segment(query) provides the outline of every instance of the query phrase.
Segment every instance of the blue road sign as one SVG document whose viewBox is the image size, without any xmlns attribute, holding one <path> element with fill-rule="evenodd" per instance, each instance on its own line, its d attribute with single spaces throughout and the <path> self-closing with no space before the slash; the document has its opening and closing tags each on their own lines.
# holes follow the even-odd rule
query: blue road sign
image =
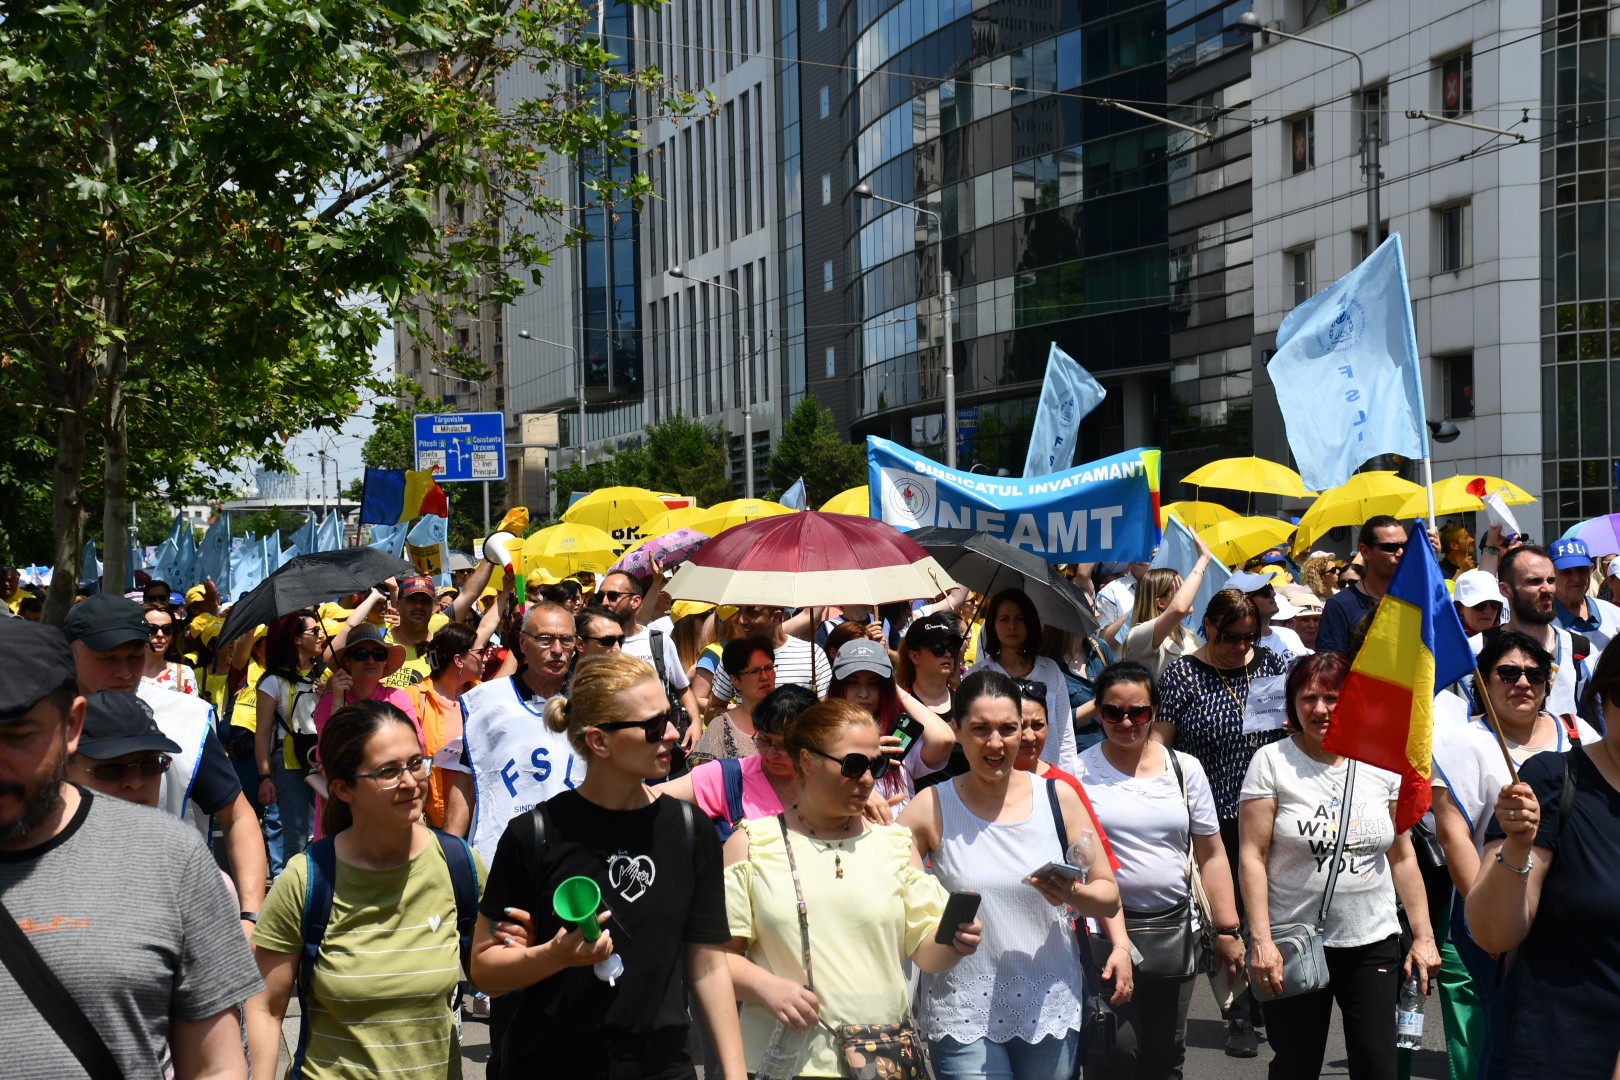
<svg viewBox="0 0 1620 1080">
<path fill-rule="evenodd" d="M 432 471 L 438 482 L 494 481 L 506 479 L 504 431 L 504 414 L 496 412 L 419 414 L 414 417 L 415 453 L 416 469 Z"/>
</svg>

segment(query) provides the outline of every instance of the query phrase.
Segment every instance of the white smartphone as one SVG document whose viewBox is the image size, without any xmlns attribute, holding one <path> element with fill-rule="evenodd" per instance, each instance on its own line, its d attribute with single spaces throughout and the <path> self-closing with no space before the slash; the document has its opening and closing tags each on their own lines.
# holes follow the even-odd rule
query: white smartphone
<svg viewBox="0 0 1620 1080">
<path fill-rule="evenodd" d="M 1049 862 L 1032 873 L 1032 877 L 1045 877 L 1058 878 L 1073 882 L 1082 880 L 1084 875 L 1083 869 L 1064 862 Z"/>
</svg>

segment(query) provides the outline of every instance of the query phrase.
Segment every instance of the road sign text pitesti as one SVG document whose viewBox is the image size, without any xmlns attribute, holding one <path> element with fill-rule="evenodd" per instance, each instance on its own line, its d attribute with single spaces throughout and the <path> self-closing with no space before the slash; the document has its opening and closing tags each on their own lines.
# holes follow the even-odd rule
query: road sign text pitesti
<svg viewBox="0 0 1620 1080">
<path fill-rule="evenodd" d="M 418 414 L 414 417 L 415 468 L 430 471 L 438 483 L 506 480 L 505 415 L 497 412 L 462 413 Z"/>
</svg>

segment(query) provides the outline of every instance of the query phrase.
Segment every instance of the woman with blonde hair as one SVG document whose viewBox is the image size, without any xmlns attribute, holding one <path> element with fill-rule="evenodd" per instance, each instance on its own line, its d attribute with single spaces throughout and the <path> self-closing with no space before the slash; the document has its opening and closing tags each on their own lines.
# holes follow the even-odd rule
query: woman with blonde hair
<svg viewBox="0 0 1620 1080">
<path fill-rule="evenodd" d="M 547 699 L 543 721 L 589 763 L 584 781 L 510 821 L 497 846 L 475 936 L 471 976 L 482 991 L 509 997 L 490 1038 L 505 1075 L 696 1077 L 688 1046 L 687 986 L 705 1018 L 709 1043 L 727 1080 L 743 1080 L 742 1062 L 733 991 L 723 945 L 729 940 L 719 840 L 690 804 L 651 794 L 645 782 L 667 777 L 678 732 L 668 720 L 668 702 L 653 666 L 617 651 L 579 662 L 568 693 Z M 601 895 L 597 937 L 558 917 L 553 898 L 565 881 L 587 877 Z M 617 953 L 623 967 L 611 982 L 591 969 Z M 523 941 L 498 924 L 510 916 L 532 928 Z"/>
<path fill-rule="evenodd" d="M 1339 590 L 1338 578 L 1339 568 L 1337 560 L 1331 555 L 1313 554 L 1300 564 L 1300 581 L 1324 602 Z"/>
<path fill-rule="evenodd" d="M 944 943 L 937 937 L 946 902 L 946 890 L 922 868 L 907 827 L 868 823 L 862 813 L 875 783 L 893 767 L 893 759 L 882 751 L 877 719 L 855 703 L 831 697 L 804 711 L 786 727 L 785 745 L 800 780 L 797 801 L 776 817 L 745 821 L 725 844 L 727 915 L 732 936 L 729 963 L 742 1013 L 743 1037 L 750 1071 L 755 1071 L 776 1023 L 809 1033 L 807 1056 L 794 1075 L 828 1077 L 847 1075 L 833 1031 L 850 1025 L 900 1025 L 909 1014 L 905 962 L 908 958 L 926 973 L 943 974 L 977 949 L 982 928 L 978 920 L 944 928 Z"/>
<path fill-rule="evenodd" d="M 1184 579 L 1173 568 L 1158 568 L 1147 571 L 1137 584 L 1131 629 L 1126 633 L 1122 659 L 1143 664 L 1156 680 L 1169 663 L 1198 648 L 1198 640 L 1182 623 L 1191 614 L 1211 558 L 1211 553 L 1202 538 L 1196 538 L 1200 554 L 1195 566 Z"/>
</svg>

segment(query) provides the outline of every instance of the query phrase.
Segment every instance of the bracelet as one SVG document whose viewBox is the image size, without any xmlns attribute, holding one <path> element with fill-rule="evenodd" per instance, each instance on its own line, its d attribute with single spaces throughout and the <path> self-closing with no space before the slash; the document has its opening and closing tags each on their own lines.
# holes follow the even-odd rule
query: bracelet
<svg viewBox="0 0 1620 1080">
<path fill-rule="evenodd" d="M 256 925 L 259 919 L 259 913 L 255 912 L 239 911 L 239 921 L 246 921 Z"/>
<path fill-rule="evenodd" d="M 1506 869 L 1518 876 L 1526 882 L 1530 872 L 1535 865 L 1533 855 L 1527 855 L 1527 861 L 1525 866 L 1521 868 L 1513 866 L 1505 861 L 1502 856 L 1502 852 L 1499 847 L 1495 854 L 1495 861 Z"/>
<path fill-rule="evenodd" d="M 1127 944 L 1114 944 L 1112 947 L 1112 951 L 1124 951 L 1129 952 L 1131 947 Z"/>
<path fill-rule="evenodd" d="M 272 780 L 273 778 L 272 774 L 268 773 L 260 773 L 258 779 L 261 783 L 265 781 Z"/>
<path fill-rule="evenodd" d="M 1215 932 L 1217 936 L 1226 936 L 1241 940 L 1242 936 L 1241 924 L 1228 928 L 1217 928 Z"/>
<path fill-rule="evenodd" d="M 1499 553 L 1500 548 L 1496 546 L 1481 545 L 1480 549 L 1481 551 L 1494 554 Z"/>
</svg>

